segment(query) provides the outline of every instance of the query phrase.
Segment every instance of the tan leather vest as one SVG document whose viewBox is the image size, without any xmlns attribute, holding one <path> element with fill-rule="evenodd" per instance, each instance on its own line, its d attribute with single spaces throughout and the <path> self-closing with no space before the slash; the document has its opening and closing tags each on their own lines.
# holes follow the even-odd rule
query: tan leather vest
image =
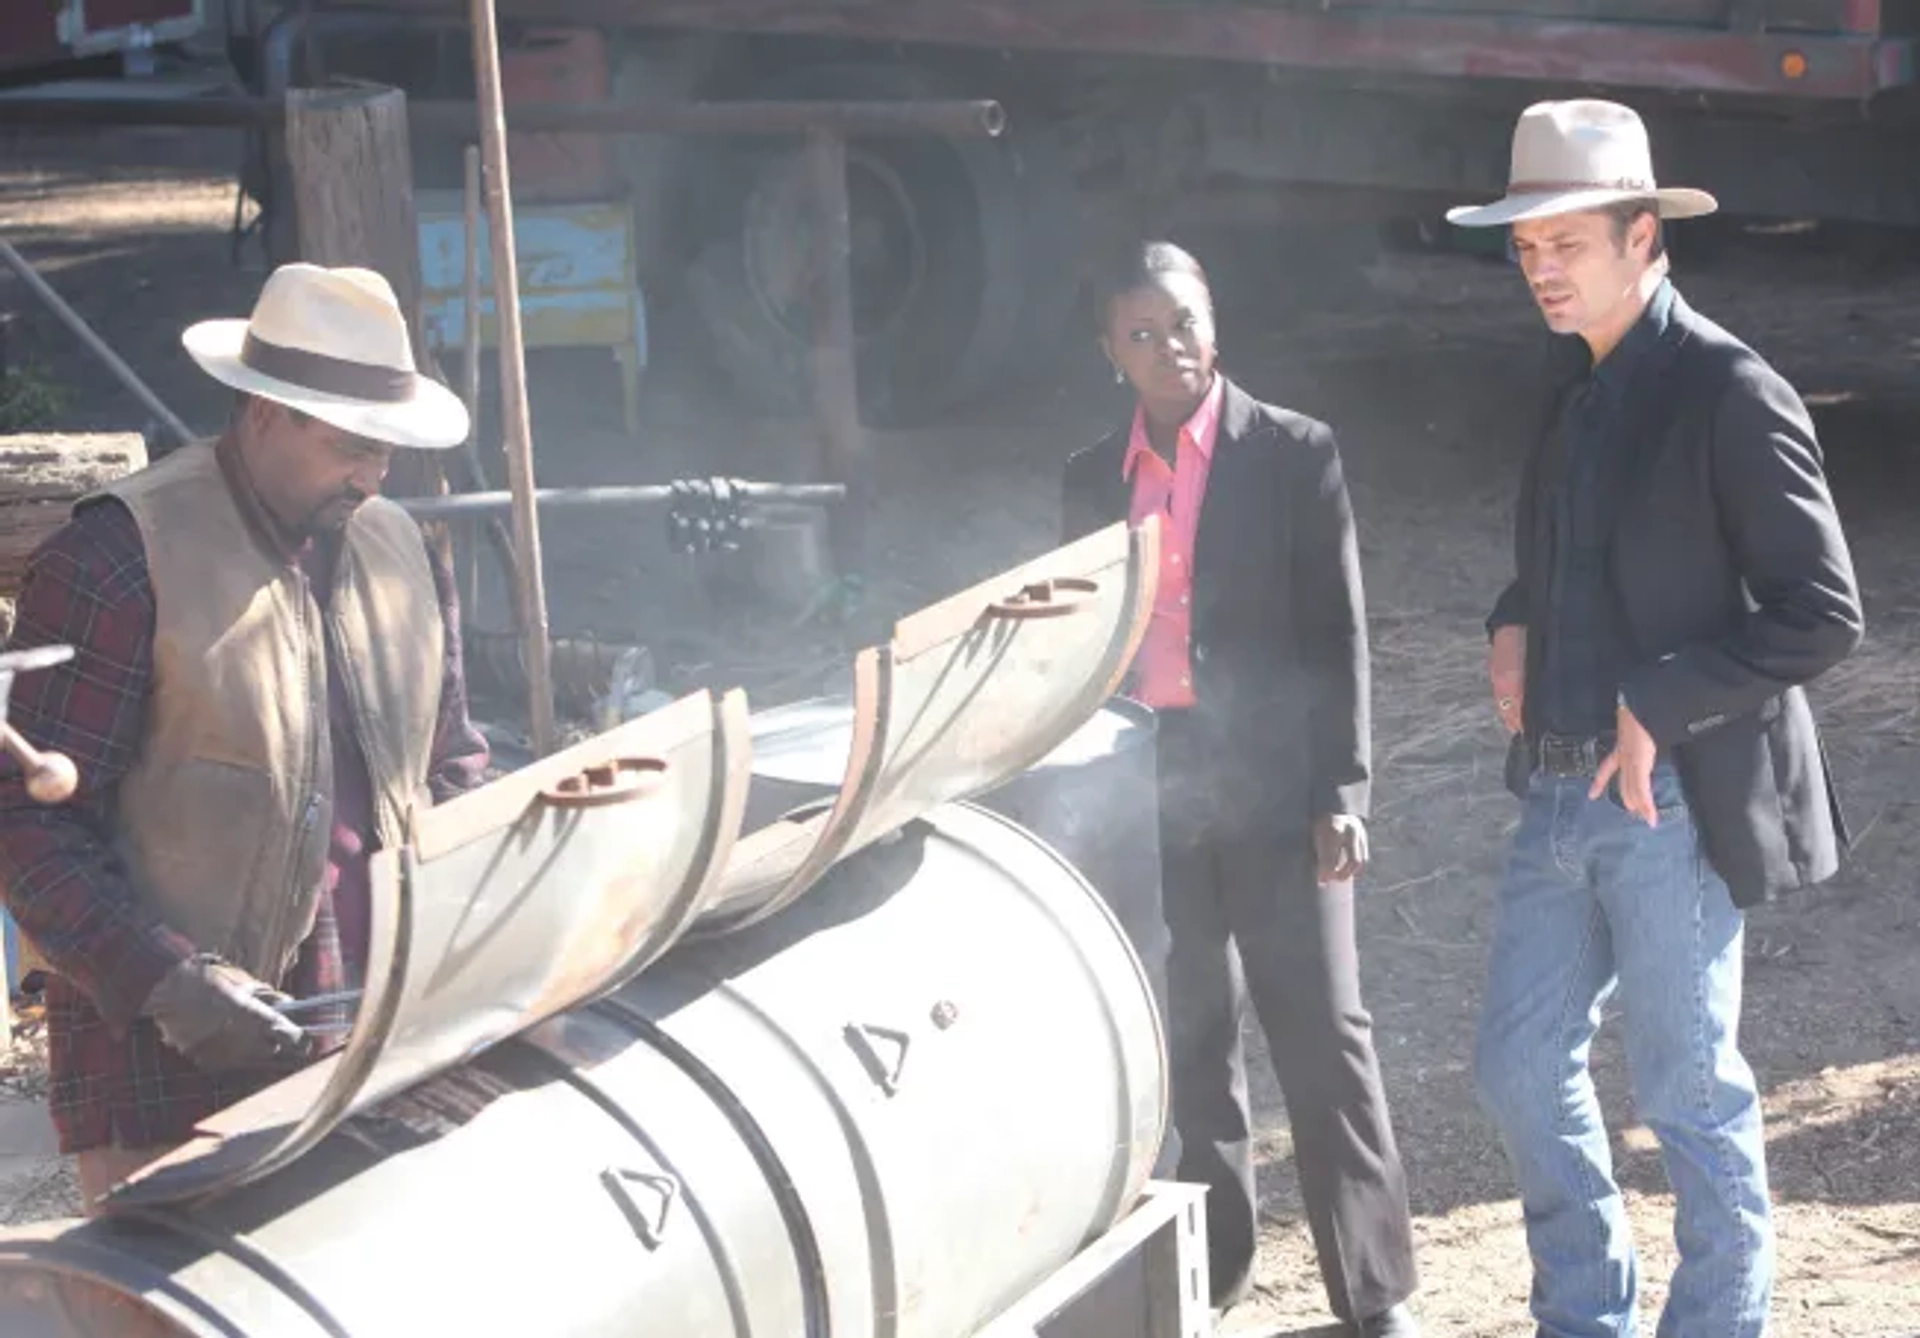
<svg viewBox="0 0 1920 1338">
<path fill-rule="evenodd" d="M 346 527 L 329 607 L 324 615 L 303 573 L 266 549 L 236 503 L 210 443 L 196 443 L 102 490 L 129 507 L 141 531 L 155 600 L 154 677 L 140 757 L 118 787 L 114 837 L 138 890 L 158 916 L 195 943 L 269 982 L 282 982 L 314 922 L 333 824 L 326 635 L 331 633 L 371 776 L 380 847 L 402 842 L 409 809 L 431 803 L 425 788 L 442 681 L 443 623 L 422 537 L 404 510 L 380 498 L 362 505 Z"/>
</svg>

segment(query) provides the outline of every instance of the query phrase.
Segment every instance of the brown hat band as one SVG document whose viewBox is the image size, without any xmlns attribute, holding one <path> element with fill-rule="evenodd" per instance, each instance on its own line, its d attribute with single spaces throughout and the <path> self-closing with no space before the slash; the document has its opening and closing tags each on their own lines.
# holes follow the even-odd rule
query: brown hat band
<svg viewBox="0 0 1920 1338">
<path fill-rule="evenodd" d="M 417 398 L 419 381 L 417 372 L 363 363 L 271 343 L 248 332 L 240 353 L 240 362 L 255 372 L 316 392 L 369 402 L 404 403 Z"/>
<path fill-rule="evenodd" d="M 1621 178 L 1610 181 L 1515 181 L 1509 184 L 1507 191 L 1508 196 L 1536 194 L 1551 194 L 1598 190 L 1609 191 L 1626 191 L 1649 194 L 1655 193 L 1657 188 L 1651 180 L 1639 178 Z"/>
</svg>

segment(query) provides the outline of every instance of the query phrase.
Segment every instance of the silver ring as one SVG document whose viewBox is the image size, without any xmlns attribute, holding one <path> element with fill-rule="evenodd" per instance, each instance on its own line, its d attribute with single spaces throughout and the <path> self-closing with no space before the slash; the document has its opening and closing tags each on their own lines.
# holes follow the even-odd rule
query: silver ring
<svg viewBox="0 0 1920 1338">
<path fill-rule="evenodd" d="M 1497 705 L 1500 710 L 1505 711 L 1512 709 L 1514 705 L 1514 699 L 1508 697 L 1498 699 Z"/>
</svg>

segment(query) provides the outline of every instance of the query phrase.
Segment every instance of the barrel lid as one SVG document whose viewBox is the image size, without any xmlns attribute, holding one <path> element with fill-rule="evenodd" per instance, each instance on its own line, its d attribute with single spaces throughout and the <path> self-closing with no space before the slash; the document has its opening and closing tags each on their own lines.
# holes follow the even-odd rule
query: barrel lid
<svg viewBox="0 0 1920 1338">
<path fill-rule="evenodd" d="M 834 696 L 806 700 L 756 713 L 750 719 L 754 776 L 793 784 L 835 787 L 844 779 L 851 748 L 853 708 L 849 697 Z M 1083 766 L 1143 745 L 1154 736 L 1155 718 L 1151 710 L 1126 698 L 1113 698 L 1032 769 L 1037 770 Z"/>
</svg>

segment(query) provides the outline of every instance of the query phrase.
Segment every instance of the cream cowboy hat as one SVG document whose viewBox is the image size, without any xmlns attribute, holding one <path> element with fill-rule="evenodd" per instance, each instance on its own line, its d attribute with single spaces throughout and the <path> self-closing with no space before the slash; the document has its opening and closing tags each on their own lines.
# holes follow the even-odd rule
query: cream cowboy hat
<svg viewBox="0 0 1920 1338">
<path fill-rule="evenodd" d="M 291 263 L 276 269 L 267 279 L 250 319 L 217 319 L 194 324 L 181 335 L 184 348 L 201 368 L 225 385 L 286 405 L 356 435 L 397 446 L 433 450 L 457 446 L 469 436 L 469 417 L 463 402 L 450 390 L 416 371 L 405 321 L 392 287 L 372 270 Z"/>
<path fill-rule="evenodd" d="M 1654 200 L 1662 219 L 1698 217 L 1714 212 L 1718 202 L 1709 193 L 1691 188 L 1657 187 L 1653 173 L 1649 137 L 1641 118 L 1630 108 L 1604 100 L 1582 99 L 1534 104 L 1521 114 L 1512 138 L 1510 180 L 1505 198 L 1490 204 L 1455 208 L 1447 212 L 1448 221 L 1463 227 L 1489 227 L 1604 207 L 1629 200 Z"/>
</svg>

